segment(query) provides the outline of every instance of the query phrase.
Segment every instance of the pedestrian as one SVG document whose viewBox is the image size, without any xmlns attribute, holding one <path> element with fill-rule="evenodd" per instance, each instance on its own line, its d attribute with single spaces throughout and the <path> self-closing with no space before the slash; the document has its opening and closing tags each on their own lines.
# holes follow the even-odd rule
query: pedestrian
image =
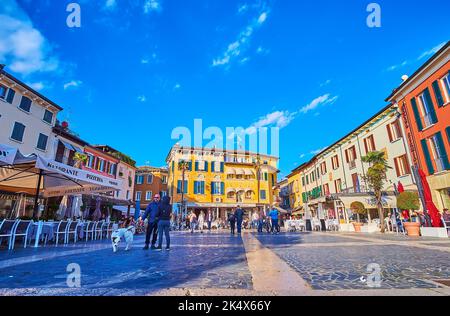
<svg viewBox="0 0 450 316">
<path fill-rule="evenodd" d="M 258 226 L 258 233 L 262 233 L 263 232 L 263 228 L 265 220 L 265 212 L 262 210 L 261 210 L 259 215 Z"/>
<path fill-rule="evenodd" d="M 272 222 L 272 226 L 271 233 L 274 234 L 279 234 L 279 230 L 278 219 L 279 215 L 278 210 L 274 207 L 273 207 L 269 214 L 269 218 L 270 217 Z"/>
<path fill-rule="evenodd" d="M 201 233 L 203 234 L 204 225 L 205 221 L 205 215 L 203 211 L 201 211 L 198 218 L 198 222 L 200 230 Z"/>
<path fill-rule="evenodd" d="M 443 212 L 442 217 L 445 222 L 450 222 L 450 214 L 448 213 L 448 209 L 446 208 L 442 210 L 444 211 Z"/>
<path fill-rule="evenodd" d="M 159 234 L 157 251 L 162 251 L 163 234 L 165 235 L 166 241 L 166 250 L 169 251 L 170 249 L 170 222 L 172 211 L 172 206 L 170 203 L 170 196 L 164 196 L 158 208 L 157 219 L 158 217 L 158 228 Z"/>
<path fill-rule="evenodd" d="M 211 209 L 208 209 L 207 217 L 206 218 L 208 229 L 209 232 L 211 232 L 211 228 L 213 219 L 213 217 Z"/>
<path fill-rule="evenodd" d="M 160 194 L 155 194 L 151 203 L 147 207 L 143 217 L 142 218 L 143 221 L 148 218 L 148 221 L 146 235 L 145 245 L 143 249 L 148 251 L 150 242 L 151 235 L 153 234 L 151 242 L 151 249 L 155 249 L 155 246 L 157 239 L 158 222 L 157 217 L 158 208 L 160 204 Z"/>
<path fill-rule="evenodd" d="M 237 208 L 235 212 L 235 216 L 237 225 L 237 233 L 240 234 L 241 234 L 243 218 L 244 217 L 244 213 L 243 209 L 240 208 L 240 205 L 237 205 Z"/>
<path fill-rule="evenodd" d="M 258 228 L 259 219 L 259 215 L 258 215 L 257 211 L 254 211 L 252 217 L 252 228 L 254 228 L 254 229 Z"/>
<path fill-rule="evenodd" d="M 235 234 L 236 218 L 235 214 L 234 213 L 230 213 L 228 217 L 228 221 L 230 225 L 231 234 L 233 235 Z"/>
<path fill-rule="evenodd" d="M 191 211 L 191 214 L 189 216 L 189 226 L 191 230 L 191 233 L 194 233 L 195 228 L 196 229 L 197 224 L 198 220 L 197 222 L 197 217 L 194 211 Z"/>
</svg>

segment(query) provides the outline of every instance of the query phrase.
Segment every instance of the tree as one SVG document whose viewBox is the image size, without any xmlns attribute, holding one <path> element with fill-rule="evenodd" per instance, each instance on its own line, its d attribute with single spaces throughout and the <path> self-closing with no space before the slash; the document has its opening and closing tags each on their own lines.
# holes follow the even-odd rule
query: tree
<svg viewBox="0 0 450 316">
<path fill-rule="evenodd" d="M 416 192 L 412 192 L 407 191 L 400 193 L 397 197 L 397 207 L 401 210 L 407 210 L 408 212 L 411 210 L 418 210 L 420 207 L 420 203 L 419 196 Z"/>
<path fill-rule="evenodd" d="M 385 183 L 387 170 L 392 168 L 388 166 L 386 158 L 385 153 L 381 151 L 372 151 L 374 152 L 369 152 L 366 156 L 362 157 L 362 161 L 368 163 L 370 166 L 366 174 L 365 179 L 366 183 L 373 191 L 376 199 L 376 203 L 378 211 L 380 222 L 381 228 L 381 232 L 384 233 L 385 229 L 384 216 L 382 199 L 384 183 Z"/>
</svg>

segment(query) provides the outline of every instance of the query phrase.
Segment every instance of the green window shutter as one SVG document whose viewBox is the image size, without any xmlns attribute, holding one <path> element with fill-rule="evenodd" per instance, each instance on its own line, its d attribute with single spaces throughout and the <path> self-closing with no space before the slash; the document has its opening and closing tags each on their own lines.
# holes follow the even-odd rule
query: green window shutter
<svg viewBox="0 0 450 316">
<path fill-rule="evenodd" d="M 415 98 L 412 98 L 411 101 L 412 108 L 414 113 L 414 115 L 417 125 L 419 131 L 421 131 L 423 130 L 423 126 L 419 112 L 416 100 Z"/>
<path fill-rule="evenodd" d="M 188 170 L 191 171 L 192 171 L 192 161 L 189 161 L 188 164 Z"/>
<path fill-rule="evenodd" d="M 448 157 L 446 152 L 444 143 L 443 138 L 441 132 L 439 132 L 436 134 L 436 138 L 438 143 L 440 153 L 439 154 L 441 159 L 442 159 L 445 170 L 449 170 L 450 169 L 450 165 Z"/>
<path fill-rule="evenodd" d="M 439 108 L 440 107 L 444 104 L 444 99 L 443 99 L 441 91 L 439 85 L 439 81 L 437 80 L 433 82 L 432 85 L 436 99 Z"/>
<path fill-rule="evenodd" d="M 450 126 L 447 126 L 446 129 L 447 139 L 447 141 L 450 145 Z"/>
<path fill-rule="evenodd" d="M 224 162 L 221 162 L 220 167 L 220 172 L 223 173 L 224 171 Z"/>
<path fill-rule="evenodd" d="M 205 171 L 208 172 L 208 163 L 209 162 L 205 161 Z"/>
<path fill-rule="evenodd" d="M 175 163 L 176 162 L 172 161 L 172 172 L 174 172 Z"/>
<path fill-rule="evenodd" d="M 211 162 L 211 172 L 215 172 L 215 162 Z"/>
<path fill-rule="evenodd" d="M 195 171 L 198 171 L 198 163 L 196 160 L 195 165 Z"/>
<path fill-rule="evenodd" d="M 427 167 L 430 175 L 434 174 L 434 169 L 431 158 L 426 139 L 422 139 L 421 142 L 423 153 L 425 157 Z"/>
<path fill-rule="evenodd" d="M 430 115 L 432 123 L 437 123 L 438 121 L 435 110 L 434 105 L 432 100 L 431 95 L 428 88 L 426 88 L 424 92 L 427 104 L 429 107 Z"/>
<path fill-rule="evenodd" d="M 225 183 L 223 182 L 221 182 L 221 192 L 219 192 L 223 195 L 225 191 Z"/>
<path fill-rule="evenodd" d="M 194 181 L 194 194 L 197 194 L 198 192 L 198 182 L 196 181 Z"/>
</svg>

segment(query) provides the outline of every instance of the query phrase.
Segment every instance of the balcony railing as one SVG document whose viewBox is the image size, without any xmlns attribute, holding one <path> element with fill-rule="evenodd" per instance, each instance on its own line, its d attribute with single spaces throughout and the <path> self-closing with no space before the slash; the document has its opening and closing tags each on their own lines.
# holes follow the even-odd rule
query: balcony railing
<svg viewBox="0 0 450 316">
<path fill-rule="evenodd" d="M 371 191 L 365 186 L 360 186 L 358 187 L 351 187 L 346 189 L 342 189 L 341 192 L 342 194 L 346 194 L 363 193 L 368 193 Z"/>
<path fill-rule="evenodd" d="M 348 163 L 349 167 L 350 170 L 356 168 L 356 160 L 352 160 L 354 161 L 351 161 Z"/>
</svg>

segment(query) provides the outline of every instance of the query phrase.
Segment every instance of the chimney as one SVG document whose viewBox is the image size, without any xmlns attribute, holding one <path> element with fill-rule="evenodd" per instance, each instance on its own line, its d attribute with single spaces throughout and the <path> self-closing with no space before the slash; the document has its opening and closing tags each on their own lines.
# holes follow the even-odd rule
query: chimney
<svg viewBox="0 0 450 316">
<path fill-rule="evenodd" d="M 404 83 L 406 80 L 408 80 L 409 77 L 407 75 L 403 75 L 401 78 Z"/>
</svg>

